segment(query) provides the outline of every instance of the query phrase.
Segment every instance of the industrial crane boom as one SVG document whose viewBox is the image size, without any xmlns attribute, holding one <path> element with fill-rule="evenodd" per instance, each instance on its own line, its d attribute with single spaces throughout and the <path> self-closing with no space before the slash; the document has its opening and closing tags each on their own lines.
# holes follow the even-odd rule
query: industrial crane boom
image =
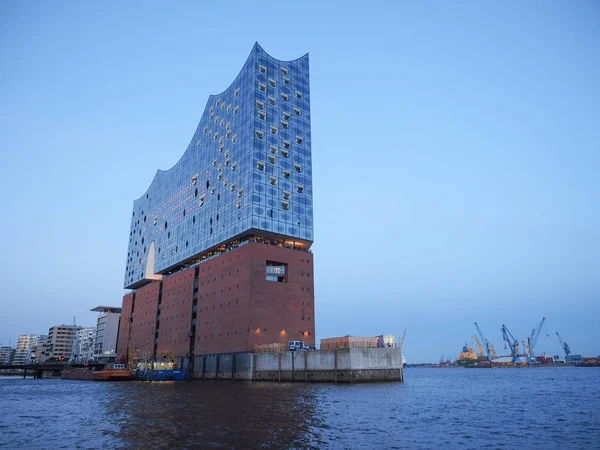
<svg viewBox="0 0 600 450">
<path fill-rule="evenodd" d="M 537 327 L 533 329 L 530 336 L 528 337 L 526 347 L 527 345 L 527 354 L 529 358 L 535 358 L 535 347 L 545 321 L 547 317 L 543 317 Z"/>
<path fill-rule="evenodd" d="M 501 328 L 503 339 L 507 342 L 509 347 L 511 351 L 512 358 L 512 362 L 516 364 L 522 364 L 518 354 L 518 348 L 519 344 L 517 339 L 515 339 L 506 326 L 503 324 Z"/>
<path fill-rule="evenodd" d="M 486 352 L 489 361 L 493 360 L 492 359 L 491 350 L 491 345 L 487 339 L 484 336 L 476 320 L 474 323 L 476 327 L 482 342 L 485 344 Z"/>
<path fill-rule="evenodd" d="M 480 358 L 483 359 L 484 357 L 484 351 L 482 346 L 476 335 L 473 335 L 472 338 L 475 343 L 477 348 L 478 348 Z"/>
<path fill-rule="evenodd" d="M 567 343 L 563 341 L 558 332 L 556 332 L 557 337 L 565 354 L 565 361 L 566 363 L 571 353 L 570 349 Z"/>
<path fill-rule="evenodd" d="M 402 351 L 403 344 L 407 330 L 407 326 L 406 325 L 402 336 L 399 343 L 399 347 Z"/>
</svg>

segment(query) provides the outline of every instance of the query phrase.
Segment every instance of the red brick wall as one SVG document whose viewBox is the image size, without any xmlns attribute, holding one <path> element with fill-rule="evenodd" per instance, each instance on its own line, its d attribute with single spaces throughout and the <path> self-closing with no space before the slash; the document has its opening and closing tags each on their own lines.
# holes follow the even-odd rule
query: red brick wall
<svg viewBox="0 0 600 450">
<path fill-rule="evenodd" d="M 157 351 L 157 356 L 162 357 L 163 355 L 186 356 L 190 350 L 190 338 L 188 334 L 191 328 L 192 306 L 194 282 L 196 268 L 191 268 L 166 277 L 163 281 L 159 336 Z"/>
<path fill-rule="evenodd" d="M 117 349 L 116 355 L 118 360 L 123 357 L 127 358 L 127 352 L 129 336 L 129 319 L 131 314 L 132 304 L 135 293 L 129 293 L 124 296 L 123 299 L 121 316 L 119 326 Z"/>
<path fill-rule="evenodd" d="M 189 351 L 189 333 L 192 318 L 195 272 L 198 272 L 198 287 L 195 337 L 193 342 L 195 355 L 230 352 L 251 351 L 254 344 L 286 343 L 291 340 L 302 340 L 313 346 L 315 341 L 313 254 L 309 253 L 260 243 L 249 243 L 205 262 L 194 268 L 188 269 L 166 277 L 162 282 L 156 282 L 135 291 L 134 319 L 128 330 L 125 326 L 127 320 L 121 322 L 121 334 L 119 340 L 119 354 L 123 353 L 127 332 L 129 332 L 129 359 L 144 358 L 145 354 L 152 356 L 160 285 L 162 284 L 162 296 L 157 357 L 167 354 L 184 357 Z M 266 260 L 287 264 L 286 283 L 266 281 Z M 131 294 L 124 297 L 123 318 L 128 317 L 127 305 Z"/>
<path fill-rule="evenodd" d="M 155 334 L 155 328 L 157 313 L 159 295 L 161 282 L 156 281 L 136 291 L 133 311 L 134 317 L 130 325 L 129 354 L 129 359 L 133 359 L 138 358 L 143 359 L 152 357 L 154 348 Z"/>
<path fill-rule="evenodd" d="M 252 350 L 254 343 L 286 343 L 290 340 L 302 340 L 314 346 L 314 290 L 312 253 L 305 252 L 258 243 L 250 243 L 200 265 L 195 354 L 204 354 Z M 288 263 L 286 283 L 266 281 L 266 260 Z"/>
</svg>

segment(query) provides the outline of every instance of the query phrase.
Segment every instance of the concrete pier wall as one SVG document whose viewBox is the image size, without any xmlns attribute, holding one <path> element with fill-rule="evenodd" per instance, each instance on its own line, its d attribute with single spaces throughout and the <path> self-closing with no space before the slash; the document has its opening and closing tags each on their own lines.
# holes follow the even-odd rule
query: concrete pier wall
<svg viewBox="0 0 600 450">
<path fill-rule="evenodd" d="M 392 348 L 343 348 L 337 349 L 273 353 L 231 353 L 197 356 L 194 367 L 194 379 L 206 379 L 272 381 L 337 382 L 403 381 L 402 359 L 400 350 Z"/>
</svg>

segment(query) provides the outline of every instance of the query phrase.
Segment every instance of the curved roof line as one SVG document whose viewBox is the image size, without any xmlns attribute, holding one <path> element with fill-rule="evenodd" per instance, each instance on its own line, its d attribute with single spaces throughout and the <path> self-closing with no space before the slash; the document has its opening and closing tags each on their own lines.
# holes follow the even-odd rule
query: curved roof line
<svg viewBox="0 0 600 450">
<path fill-rule="evenodd" d="M 193 135 L 195 135 L 208 110 L 208 106 L 212 99 L 222 95 L 230 89 L 237 81 L 240 77 L 244 68 L 252 56 L 256 48 L 260 49 L 260 51 L 282 63 L 289 63 L 300 60 L 308 56 L 308 52 L 298 58 L 289 60 L 282 60 L 275 58 L 265 51 L 260 44 L 256 41 L 248 57 L 235 78 L 226 89 L 216 94 L 210 94 L 207 100 L 204 110 Z M 158 169 L 155 174 L 151 182 L 146 190 L 141 196 L 134 200 L 134 204 L 138 201 L 144 198 L 144 196 L 148 194 L 152 187 L 159 177 L 169 172 L 180 164 L 190 149 L 192 142 L 190 142 L 184 152 L 176 163 L 168 169 L 164 170 Z"/>
</svg>

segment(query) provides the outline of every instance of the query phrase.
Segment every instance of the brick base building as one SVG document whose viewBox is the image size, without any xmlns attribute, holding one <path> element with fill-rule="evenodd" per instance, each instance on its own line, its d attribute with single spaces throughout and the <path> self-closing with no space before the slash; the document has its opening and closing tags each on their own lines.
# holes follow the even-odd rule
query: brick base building
<svg viewBox="0 0 600 450">
<path fill-rule="evenodd" d="M 315 342 L 313 256 L 311 252 L 274 245 L 265 240 L 261 242 L 251 241 L 211 258 L 197 265 L 166 276 L 160 281 L 155 281 L 124 297 L 118 347 L 119 356 L 128 360 L 144 360 L 173 356 L 181 360 L 187 357 L 207 354 L 252 351 L 254 344 L 286 343 L 291 340 L 301 340 L 312 346 Z"/>
</svg>

